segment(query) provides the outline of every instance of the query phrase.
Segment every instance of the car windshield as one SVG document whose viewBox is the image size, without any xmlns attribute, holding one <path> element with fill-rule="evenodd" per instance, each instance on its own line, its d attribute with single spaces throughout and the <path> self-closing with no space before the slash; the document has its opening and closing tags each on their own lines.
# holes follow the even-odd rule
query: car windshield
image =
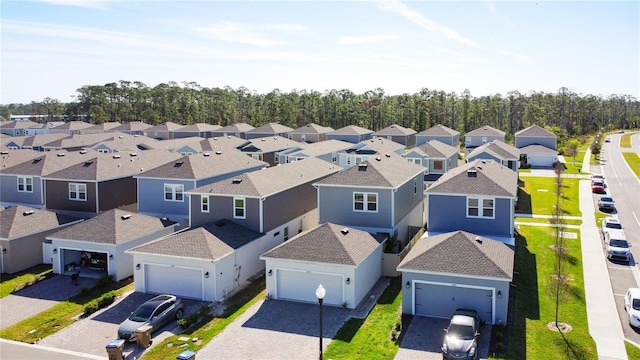
<svg viewBox="0 0 640 360">
<path fill-rule="evenodd" d="M 155 309 L 156 308 L 152 305 L 148 304 L 144 304 L 141 306 L 133 312 L 129 318 L 129 320 L 137 322 L 143 322 L 147 320 L 151 315 Z"/>
<path fill-rule="evenodd" d="M 594 181 L 593 185 L 596 186 L 603 186 L 604 184 L 603 182 L 599 181 Z"/>
<path fill-rule="evenodd" d="M 606 227 L 608 228 L 615 229 L 622 229 L 622 226 L 618 223 L 606 223 Z"/>
<path fill-rule="evenodd" d="M 636 299 L 634 298 L 632 302 L 632 306 L 634 310 L 640 310 L 640 299 Z"/>
<path fill-rule="evenodd" d="M 626 240 L 618 240 L 614 239 L 610 241 L 610 246 L 614 247 L 627 248 L 628 246 L 628 244 Z"/>
<path fill-rule="evenodd" d="M 449 327 L 447 334 L 453 337 L 464 340 L 470 340 L 475 337 L 475 333 L 472 327 L 463 325 L 451 324 Z"/>
<path fill-rule="evenodd" d="M 601 201 L 606 202 L 612 202 L 613 200 L 612 198 L 608 197 L 603 197 L 602 196 Z"/>
</svg>

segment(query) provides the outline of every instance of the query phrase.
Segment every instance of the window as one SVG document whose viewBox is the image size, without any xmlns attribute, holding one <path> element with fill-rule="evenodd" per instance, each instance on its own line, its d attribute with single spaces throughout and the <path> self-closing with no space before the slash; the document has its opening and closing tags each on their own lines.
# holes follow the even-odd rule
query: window
<svg viewBox="0 0 640 360">
<path fill-rule="evenodd" d="M 18 184 L 18 192 L 33 192 L 33 178 L 31 177 L 26 177 L 20 176 L 17 178 Z"/>
<path fill-rule="evenodd" d="M 377 193 L 354 193 L 354 211 L 363 212 L 377 212 Z"/>
<path fill-rule="evenodd" d="M 209 213 L 209 198 L 206 196 L 202 196 L 201 199 L 201 212 Z"/>
<path fill-rule="evenodd" d="M 418 194 L 417 193 L 417 179 L 414 178 L 414 195 Z"/>
<path fill-rule="evenodd" d="M 86 201 L 87 199 L 87 189 L 86 184 L 73 183 L 69 183 L 69 200 L 78 201 Z"/>
<path fill-rule="evenodd" d="M 109 153 L 109 150 L 107 149 L 98 149 L 99 154 L 100 153 L 104 153 L 103 154 Z"/>
<path fill-rule="evenodd" d="M 288 227 L 284 227 L 283 232 L 284 237 L 284 241 L 287 241 L 289 238 L 289 229 Z"/>
<path fill-rule="evenodd" d="M 256 160 L 262 160 L 261 158 L 261 154 L 251 154 L 251 157 Z"/>
<path fill-rule="evenodd" d="M 165 193 L 164 197 L 165 201 L 177 201 L 181 202 L 183 201 L 183 197 L 184 185 L 178 184 L 165 184 L 164 187 L 164 193 Z"/>
<path fill-rule="evenodd" d="M 306 136 L 307 135 L 303 134 L 301 136 L 301 142 L 306 142 Z"/>
<path fill-rule="evenodd" d="M 469 197 L 467 200 L 467 217 L 494 218 L 494 199 L 488 198 L 473 198 Z"/>
<path fill-rule="evenodd" d="M 183 156 L 193 155 L 193 152 L 187 151 L 182 151 L 181 154 Z"/>
<path fill-rule="evenodd" d="M 422 165 L 422 159 L 420 158 L 408 158 L 408 162 L 411 163 L 417 164 L 418 165 Z"/>
<path fill-rule="evenodd" d="M 434 160 L 433 163 L 433 169 L 436 170 L 443 170 L 443 161 L 441 160 Z"/>
<path fill-rule="evenodd" d="M 234 218 L 243 219 L 247 218 L 246 217 L 245 206 L 245 199 L 243 198 L 234 198 Z"/>
<path fill-rule="evenodd" d="M 486 142 L 488 141 L 487 137 L 482 137 L 482 144 L 488 143 Z"/>
</svg>

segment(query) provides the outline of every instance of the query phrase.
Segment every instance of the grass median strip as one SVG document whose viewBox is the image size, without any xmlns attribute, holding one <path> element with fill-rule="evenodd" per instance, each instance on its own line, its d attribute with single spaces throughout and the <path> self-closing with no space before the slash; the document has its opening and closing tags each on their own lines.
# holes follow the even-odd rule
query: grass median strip
<svg viewBox="0 0 640 360">
<path fill-rule="evenodd" d="M 636 177 L 640 178 L 640 156 L 638 156 L 638 154 L 631 152 L 623 152 L 622 154 L 627 163 L 634 173 L 635 173 Z"/>
<path fill-rule="evenodd" d="M 6 297 L 12 293 L 37 282 L 45 279 L 53 274 L 51 265 L 42 264 L 14 274 L 3 274 L 0 284 L 0 298 Z"/>
</svg>

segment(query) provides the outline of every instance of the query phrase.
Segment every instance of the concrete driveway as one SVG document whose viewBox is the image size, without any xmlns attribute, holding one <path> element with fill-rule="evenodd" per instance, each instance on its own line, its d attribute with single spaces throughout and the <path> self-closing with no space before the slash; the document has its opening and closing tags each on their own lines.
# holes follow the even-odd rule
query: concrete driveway
<svg viewBox="0 0 640 360">
<path fill-rule="evenodd" d="M 261 301 L 250 308 L 197 353 L 197 358 L 210 359 L 312 359 L 319 357 L 319 309 L 318 304 L 306 304 L 279 300 Z M 349 310 L 337 307 L 323 306 L 323 347 L 325 348 L 346 320 L 354 314 Z"/>
<path fill-rule="evenodd" d="M 54 275 L 54 276 L 0 299 L 0 329 L 3 329 L 43 311 L 60 302 L 79 294 L 82 287 L 90 288 L 94 286 L 96 279 L 86 278 L 79 278 L 77 286 L 72 283 L 70 276 L 60 275 Z"/>
<path fill-rule="evenodd" d="M 431 360 L 442 359 L 441 347 L 445 329 L 449 323 L 449 319 L 442 319 L 418 316 L 414 316 L 401 342 L 400 348 L 393 360 L 407 360 L 420 359 Z M 485 325 L 481 329 L 481 333 L 478 344 L 478 359 L 487 359 L 488 357 L 491 332 L 491 325 Z"/>
</svg>

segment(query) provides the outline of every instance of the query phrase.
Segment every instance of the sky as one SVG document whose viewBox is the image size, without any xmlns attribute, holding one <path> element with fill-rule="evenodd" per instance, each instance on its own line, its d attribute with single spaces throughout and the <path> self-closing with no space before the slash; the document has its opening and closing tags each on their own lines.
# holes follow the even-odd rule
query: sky
<svg viewBox="0 0 640 360">
<path fill-rule="evenodd" d="M 288 1 L 52 0 L 1 0 L 0 5 L 0 104 L 25 103 L 51 98 L 67 103 L 75 100 L 79 88 L 86 85 L 102 85 L 120 81 L 141 82 L 150 87 L 163 83 L 193 83 L 210 88 L 244 88 L 262 94 L 270 92 L 350 90 L 358 95 L 381 87 L 386 95 L 412 94 L 424 89 L 461 93 L 467 89 L 475 97 L 498 94 L 506 95 L 509 91 L 557 93 L 563 87 L 580 95 L 630 95 L 640 100 L 640 1 L 436 1 L 418 0 Z"/>
</svg>

